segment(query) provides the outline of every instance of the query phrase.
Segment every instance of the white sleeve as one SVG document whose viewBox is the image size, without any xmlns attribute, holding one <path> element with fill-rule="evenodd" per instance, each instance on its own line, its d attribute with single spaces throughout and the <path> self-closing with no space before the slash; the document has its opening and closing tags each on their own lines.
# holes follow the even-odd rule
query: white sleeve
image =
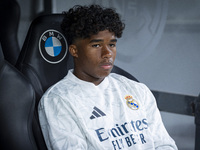
<svg viewBox="0 0 200 150">
<path fill-rule="evenodd" d="M 159 110 L 158 110 L 155 98 L 149 89 L 144 85 L 146 93 L 143 95 L 147 96 L 144 98 L 145 100 L 144 104 L 146 108 L 148 123 L 151 133 L 152 133 L 155 147 L 156 150 L 177 150 L 177 147 L 174 141 L 169 135 L 165 128 L 163 123 L 161 117 Z"/>
<path fill-rule="evenodd" d="M 57 95 L 53 94 L 49 95 L 44 95 L 41 100 L 38 107 L 39 119 L 41 127 L 44 137 L 46 144 L 49 150 L 64 150 L 68 149 L 73 150 L 87 149 L 87 146 L 85 137 L 82 133 L 79 127 L 76 116 L 70 107 L 66 104 L 62 98 Z"/>
</svg>

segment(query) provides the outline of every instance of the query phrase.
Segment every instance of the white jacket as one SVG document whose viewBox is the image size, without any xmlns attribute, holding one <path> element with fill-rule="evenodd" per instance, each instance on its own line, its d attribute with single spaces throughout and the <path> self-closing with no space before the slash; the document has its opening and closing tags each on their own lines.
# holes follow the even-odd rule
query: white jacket
<svg viewBox="0 0 200 150">
<path fill-rule="evenodd" d="M 107 77 L 97 86 L 92 83 L 81 80 L 74 76 L 71 69 L 65 78 L 54 85 L 45 93 L 40 102 L 38 107 L 40 123 L 47 146 L 49 150 L 117 150 L 121 149 L 126 150 L 130 149 L 141 150 L 176 150 L 177 148 L 174 141 L 172 139 L 168 134 L 164 126 L 154 97 L 148 88 L 144 84 L 135 82 L 124 77 L 123 76 L 112 73 Z"/>
</svg>

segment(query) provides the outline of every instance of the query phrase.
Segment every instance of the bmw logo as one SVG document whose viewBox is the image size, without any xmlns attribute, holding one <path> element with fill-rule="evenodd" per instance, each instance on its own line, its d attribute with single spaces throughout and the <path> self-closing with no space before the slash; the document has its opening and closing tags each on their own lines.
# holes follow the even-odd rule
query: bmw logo
<svg viewBox="0 0 200 150">
<path fill-rule="evenodd" d="M 67 53 L 67 43 L 65 37 L 58 31 L 51 29 L 53 30 L 48 30 L 43 33 L 40 38 L 39 43 L 39 50 L 41 55 L 43 59 L 49 63 L 55 64 L 61 62 L 65 57 Z"/>
</svg>

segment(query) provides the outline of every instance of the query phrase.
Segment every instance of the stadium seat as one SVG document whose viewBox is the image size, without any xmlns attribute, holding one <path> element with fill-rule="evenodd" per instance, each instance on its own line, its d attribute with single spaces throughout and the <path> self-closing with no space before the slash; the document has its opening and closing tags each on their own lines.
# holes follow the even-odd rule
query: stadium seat
<svg viewBox="0 0 200 150">
<path fill-rule="evenodd" d="M 37 150 L 36 144 L 33 136 L 32 127 L 32 123 L 34 108 L 35 100 L 35 96 L 33 88 L 29 82 L 25 78 L 22 73 L 18 71 L 15 67 L 5 60 L 1 51 L 0 52 L 0 122 L 1 120 L 0 127 L 0 150 Z"/>
<path fill-rule="evenodd" d="M 39 124 L 37 109 L 38 103 L 41 97 L 48 88 L 63 78 L 67 73 L 69 69 L 73 68 L 73 60 L 72 56 L 68 53 L 68 46 L 64 36 L 63 35 L 60 26 L 64 16 L 63 14 L 53 14 L 49 15 L 44 15 L 37 18 L 33 21 L 30 27 L 23 46 L 17 62 L 16 66 L 30 81 L 35 89 L 36 95 L 35 115 L 36 119 L 33 122 L 33 128 L 35 139 L 39 149 L 43 150 L 46 149 L 45 144 Z M 133 76 L 126 72 L 122 69 L 114 65 L 113 72 L 115 72 L 124 75 L 132 79 L 137 81 Z"/>
<path fill-rule="evenodd" d="M 67 60 L 70 59 L 67 50 L 68 46 L 66 41 L 61 31 L 60 24 L 63 18 L 63 14 L 53 14 L 51 15 L 46 15 L 38 17 L 32 22 L 27 34 L 26 38 L 19 56 L 16 66 L 28 79 L 32 84 L 35 90 L 36 94 L 35 117 L 33 122 L 33 126 L 34 136 L 39 149 L 44 150 L 46 149 L 46 147 L 42 134 L 39 124 L 37 109 L 38 103 L 41 97 L 44 93 L 49 87 L 57 82 L 64 77 L 67 73 L 68 69 L 73 67 L 72 64 L 68 63 Z"/>
<path fill-rule="evenodd" d="M 46 90 L 48 88 L 53 84 L 60 80 L 67 74 L 68 69 L 72 67 L 67 61 L 70 55 L 67 52 L 67 47 L 68 49 L 67 43 L 61 31 L 60 24 L 63 18 L 63 14 L 52 14 L 48 15 L 41 16 L 35 19 L 32 23 L 30 27 L 18 59 L 16 66 L 31 82 L 34 88 L 35 88 L 37 100 L 36 104 L 37 106 L 38 101 Z"/>
</svg>

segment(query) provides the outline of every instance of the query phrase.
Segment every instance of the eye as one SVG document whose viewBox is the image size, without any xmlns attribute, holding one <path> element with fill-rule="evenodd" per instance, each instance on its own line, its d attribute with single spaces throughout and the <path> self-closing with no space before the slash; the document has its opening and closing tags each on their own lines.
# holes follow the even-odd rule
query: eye
<svg viewBox="0 0 200 150">
<path fill-rule="evenodd" d="M 94 48 L 100 47 L 100 44 L 93 44 L 92 47 L 96 47 Z"/>
<path fill-rule="evenodd" d="M 116 47 L 116 44 L 109 44 L 110 47 Z"/>
</svg>

